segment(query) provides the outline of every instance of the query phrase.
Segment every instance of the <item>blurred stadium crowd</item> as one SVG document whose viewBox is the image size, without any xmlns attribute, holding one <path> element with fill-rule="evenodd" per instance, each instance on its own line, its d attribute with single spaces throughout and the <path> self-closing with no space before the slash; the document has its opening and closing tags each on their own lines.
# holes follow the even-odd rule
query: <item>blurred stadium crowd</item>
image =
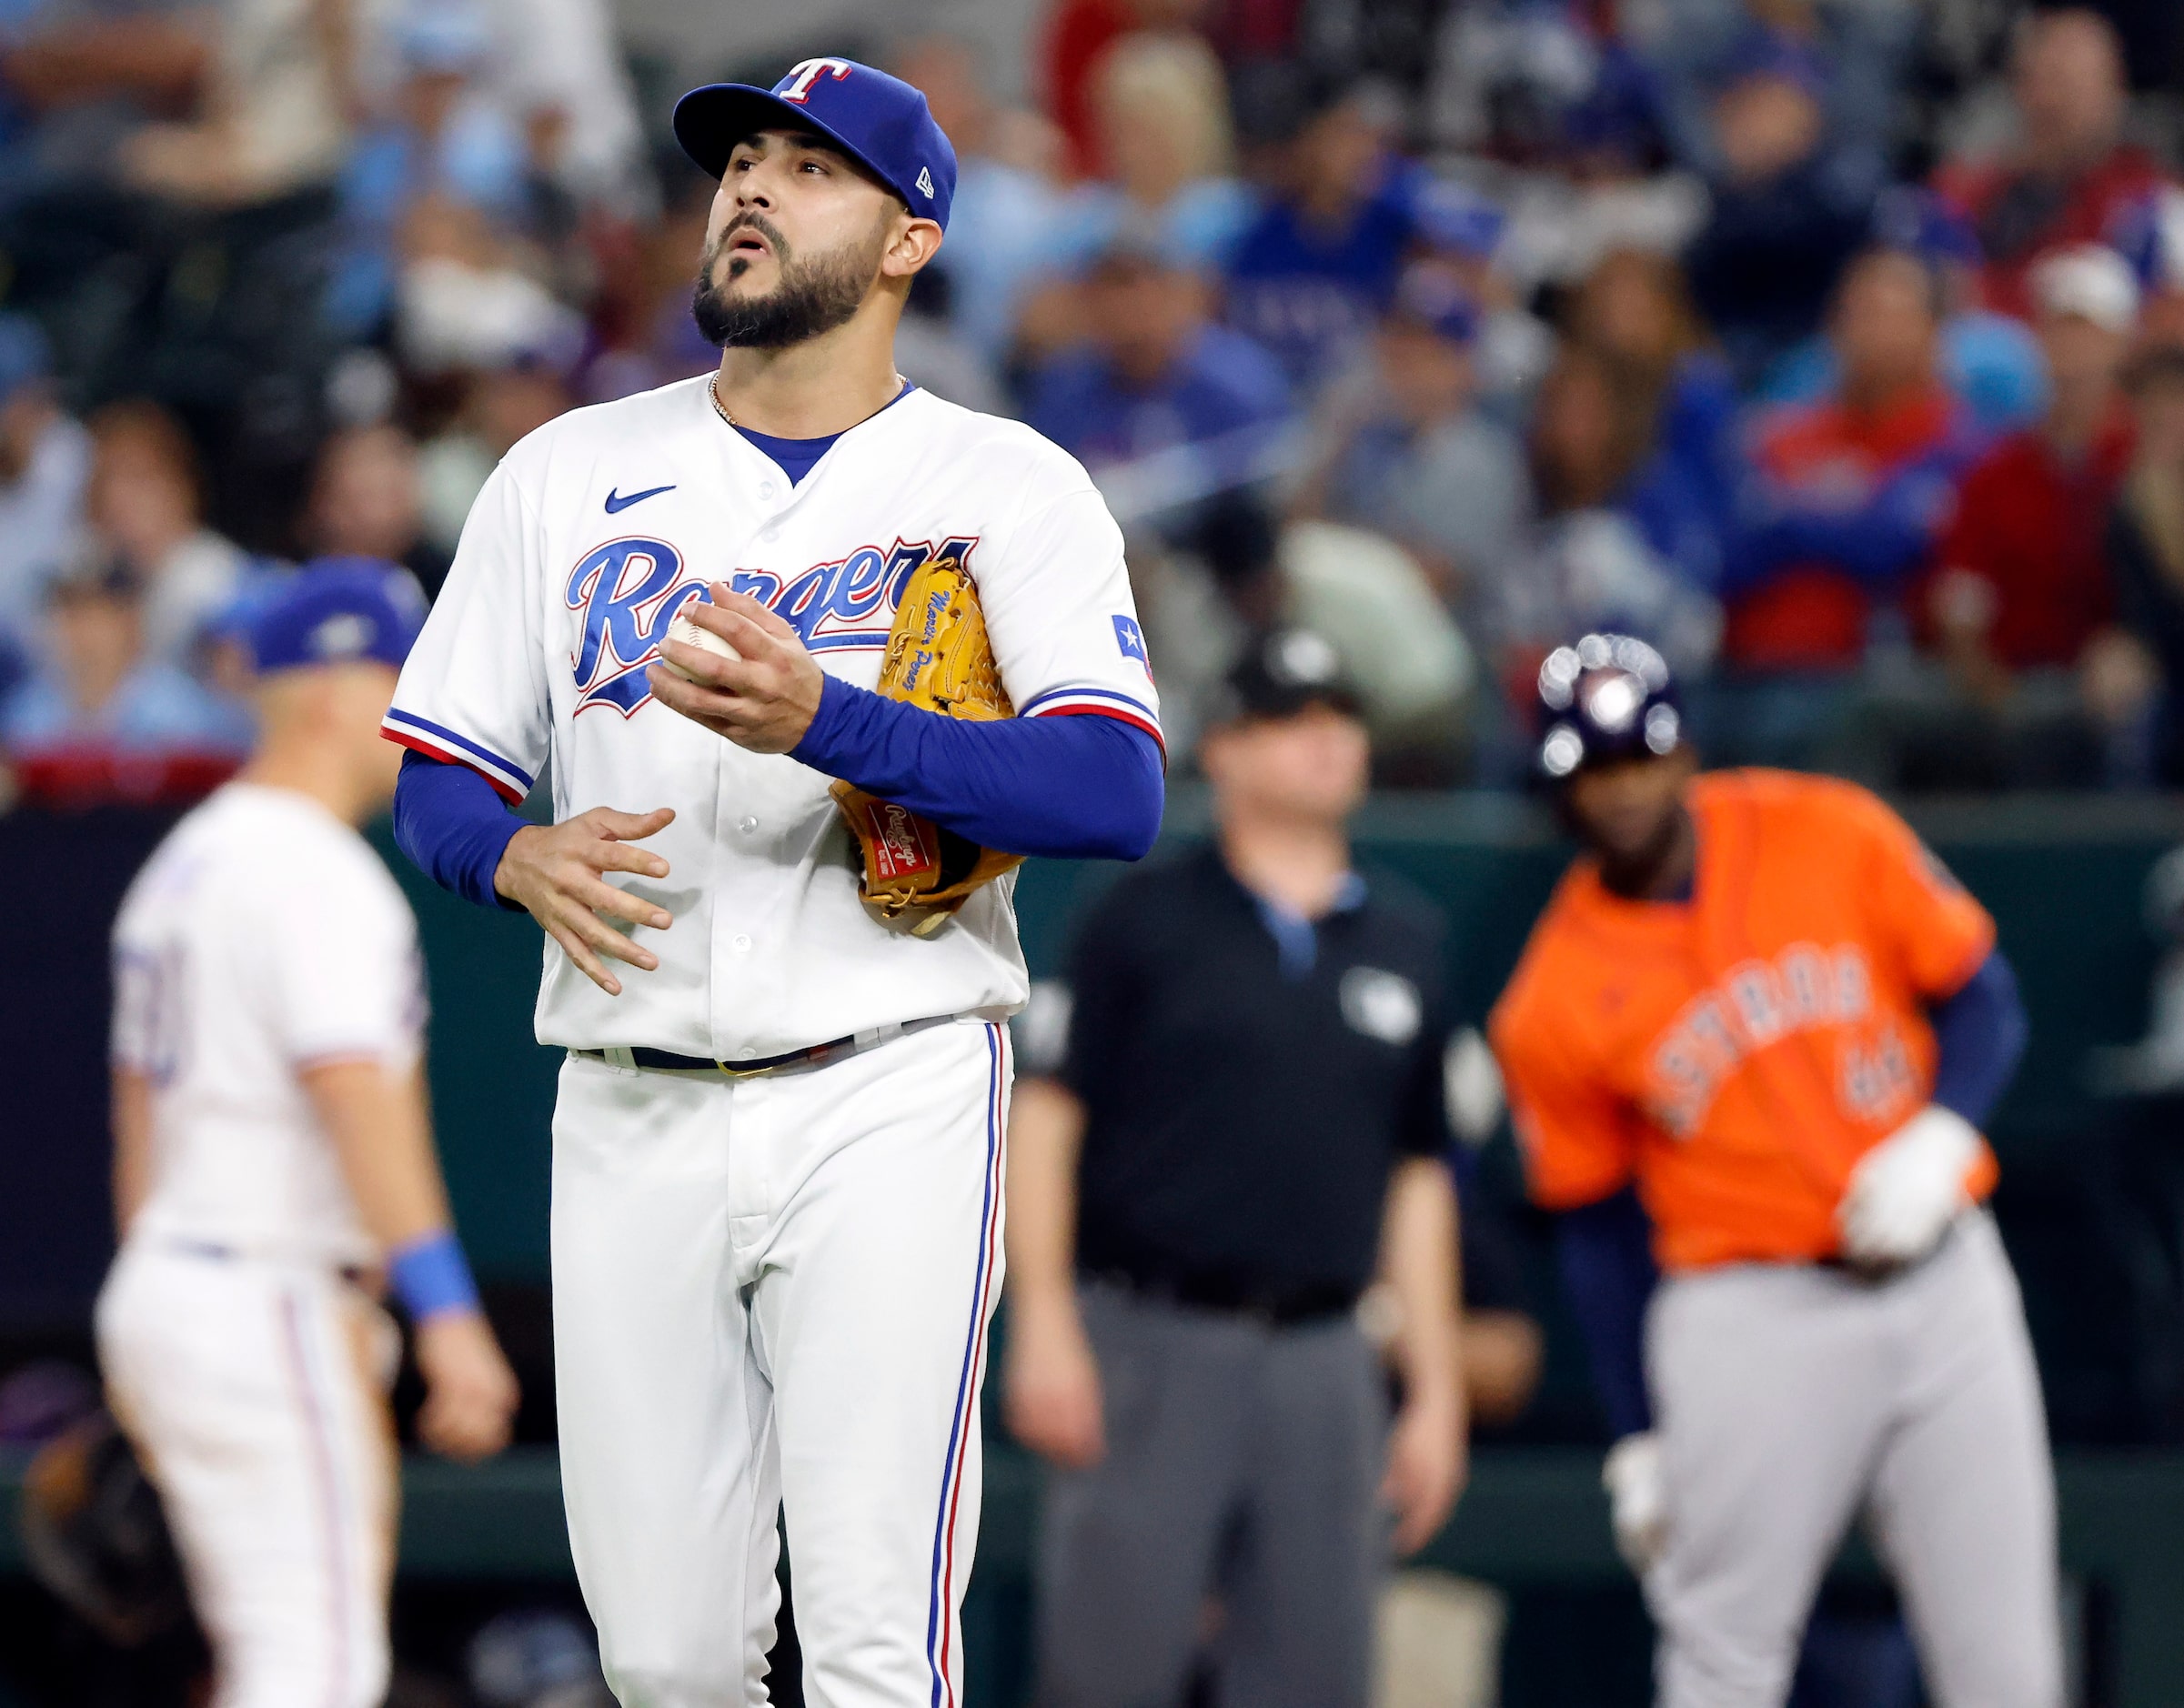
<svg viewBox="0 0 2184 1708">
<path fill-rule="evenodd" d="M 924 89 L 962 161 L 946 245 L 919 284 L 898 349 L 908 377 L 950 399 L 1023 417 L 1087 463 L 1131 536 L 1131 565 L 1179 765 L 1248 638 L 1279 617 L 1331 637 L 1363 693 L 1385 787 L 1524 787 L 1540 659 L 1586 628 L 1643 634 L 1676 666 L 1706 758 L 1833 769 L 1890 790 L 2151 789 L 2184 784 L 2184 16 L 2173 0 L 2035 11 L 2015 0 L 973 0 L 1032 18 L 1025 64 L 985 32 L 928 33 L 922 7 L 851 4 L 858 27 L 696 67 L 645 57 L 595 0 L 0 0 L 0 806 L 188 801 L 229 773 L 251 738 L 237 635 L 255 597 L 307 559 L 361 555 L 399 561 L 437 593 L 473 497 L 515 440 L 563 411 L 710 369 L 688 303 L 711 191 L 667 134 L 673 96 L 700 75 L 768 82 L 810 53 L 875 57 Z M 1465 1197 L 1466 1298 L 1526 1331 L 1527 1274 L 1490 1190 Z M 467 1659 L 472 1673 L 592 1662 L 581 1633 L 533 1610 L 485 1626 Z M 2175 1089 L 2159 1038 L 2115 1070 L 2137 1090 Z M 1589 1440 L 1594 1422 L 1548 1398 L 1533 1433 Z M 2150 904 L 2166 929 L 2179 916 L 2174 856 Z M 2064 1399 L 2053 1400 L 2065 1438 L 2092 1433 Z"/>
<path fill-rule="evenodd" d="M 2184 39 L 2172 6 L 2032 12 L 1988 0 L 1058 0 L 1033 26 L 1031 67 L 987 65 L 983 43 L 914 34 L 877 45 L 929 97 L 963 160 L 952 226 L 906 326 L 901 366 L 943 397 L 1024 417 L 1087 462 L 1123 520 L 1178 752 L 1244 633 L 1280 612 L 1334 637 L 1367 694 L 1385 784 L 1521 784 L 1529 680 L 1548 647 L 1588 626 L 1646 634 L 1686 676 L 1710 758 L 1825 767 L 1894 789 L 2133 789 L 2184 777 L 2184 191 L 2175 177 Z M 509 444 L 561 410 L 702 371 L 715 361 L 686 311 L 710 190 L 667 141 L 668 73 L 625 55 L 600 0 L 239 0 L 197 12 L 94 0 L 11 0 L 0 23 L 0 726 L 15 799 L 186 799 L 222 774 L 248 736 L 226 635 L 256 584 L 316 555 L 388 557 L 438 587 L 472 496 Z"/>
</svg>

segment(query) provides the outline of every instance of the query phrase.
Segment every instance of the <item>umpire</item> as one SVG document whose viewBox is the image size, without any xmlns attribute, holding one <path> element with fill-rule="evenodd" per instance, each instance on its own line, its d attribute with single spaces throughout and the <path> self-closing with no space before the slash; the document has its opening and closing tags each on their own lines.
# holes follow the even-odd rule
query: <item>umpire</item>
<svg viewBox="0 0 2184 1708">
<path fill-rule="evenodd" d="M 1368 1700 L 1374 1605 L 1394 1542 L 1408 1552 L 1444 1522 L 1462 1478 L 1466 1422 L 1458 1369 L 1454 1221 L 1442 1092 L 1441 922 L 1423 899 L 1353 870 L 1344 824 L 1367 786 L 1369 742 L 1331 646 L 1315 633 L 1288 629 L 1258 643 L 1229 679 L 1227 703 L 1201 746 L 1218 828 L 1213 846 L 1122 879 L 1085 924 L 1072 959 L 1069 1040 L 1058 1074 L 1019 1080 L 1009 1143 L 1007 1412 L 1014 1434 L 1053 1463 L 1040 1564 L 1041 1708 L 1173 1708 L 1202 1663 L 1213 1667 L 1218 1701 L 1263 1708 L 1344 1708 Z M 1378 1271 L 1395 1303 L 1393 1351 L 1402 1399 L 1390 1428 L 1386 1381 L 1357 1309 Z"/>
</svg>

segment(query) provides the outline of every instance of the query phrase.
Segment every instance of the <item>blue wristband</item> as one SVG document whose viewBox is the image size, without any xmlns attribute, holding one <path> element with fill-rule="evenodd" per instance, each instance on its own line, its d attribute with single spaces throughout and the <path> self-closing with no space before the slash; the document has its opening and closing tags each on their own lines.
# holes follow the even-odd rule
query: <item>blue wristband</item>
<svg viewBox="0 0 2184 1708">
<path fill-rule="evenodd" d="M 416 1323 L 450 1311 L 480 1309 L 478 1291 L 457 1236 L 450 1229 L 418 1238 L 392 1254 L 388 1268 L 390 1284 Z"/>
</svg>

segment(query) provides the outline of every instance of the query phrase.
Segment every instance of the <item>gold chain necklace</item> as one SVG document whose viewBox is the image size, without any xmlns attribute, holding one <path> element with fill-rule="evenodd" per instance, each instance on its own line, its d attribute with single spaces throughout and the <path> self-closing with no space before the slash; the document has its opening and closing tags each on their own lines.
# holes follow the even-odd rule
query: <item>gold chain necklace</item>
<svg viewBox="0 0 2184 1708">
<path fill-rule="evenodd" d="M 721 420 L 731 427 L 742 431 L 725 407 L 718 393 L 718 371 L 708 379 L 708 396 L 713 409 Z M 900 373 L 893 374 L 897 397 L 908 383 Z M 891 397 L 890 403 L 895 400 Z M 889 406 L 883 405 L 882 409 Z"/>
</svg>

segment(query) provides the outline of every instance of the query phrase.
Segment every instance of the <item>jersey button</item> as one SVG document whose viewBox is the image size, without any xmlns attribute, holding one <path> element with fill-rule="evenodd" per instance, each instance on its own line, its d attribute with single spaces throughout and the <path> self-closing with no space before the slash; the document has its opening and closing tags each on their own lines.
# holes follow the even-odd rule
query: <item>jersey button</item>
<svg viewBox="0 0 2184 1708">
<path fill-rule="evenodd" d="M 739 821 L 738 829 L 747 836 L 756 832 L 760 827 L 760 820 L 754 816 L 746 816 Z"/>
<path fill-rule="evenodd" d="M 775 496 L 777 489 L 775 485 L 770 479 L 760 483 L 759 489 L 760 497 L 770 499 Z"/>
<path fill-rule="evenodd" d="M 751 938 L 746 934 L 738 934 L 731 939 L 731 946 L 735 952 L 740 954 L 749 953 L 753 946 Z"/>
</svg>

